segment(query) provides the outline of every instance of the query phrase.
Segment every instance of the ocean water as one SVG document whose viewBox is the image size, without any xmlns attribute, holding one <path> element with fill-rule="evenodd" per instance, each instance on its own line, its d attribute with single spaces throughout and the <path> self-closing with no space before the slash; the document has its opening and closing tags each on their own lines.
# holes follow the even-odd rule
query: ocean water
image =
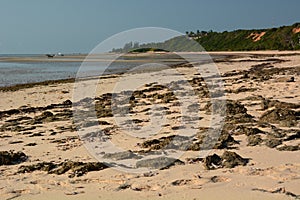
<svg viewBox="0 0 300 200">
<path fill-rule="evenodd" d="M 87 77 L 96 76 L 100 74 L 110 74 L 126 72 L 134 67 L 144 63 L 134 59 L 132 61 L 124 60 L 120 59 L 118 62 L 114 62 L 107 67 L 108 62 L 90 62 L 82 67 L 81 68 L 82 62 L 76 61 L 72 62 L 68 61 L 63 61 L 64 57 L 61 61 L 54 61 L 50 59 L 46 59 L 42 61 L 38 62 L 37 61 L 31 62 L 15 62 L 2 60 L 0 63 L 0 87 L 16 85 L 17 84 L 21 84 L 39 82 L 49 80 L 58 80 L 77 77 L 79 68 L 80 70 L 80 77 Z M 40 56 L 42 55 L 0 55 L 0 60 L 2 56 L 3 57 L 28 57 L 32 58 Z M 170 64 L 174 64 L 177 62 L 168 62 L 168 59 L 162 61 L 154 60 L 150 61 L 154 63 L 159 63 Z"/>
<path fill-rule="evenodd" d="M 80 67 L 82 63 L 80 62 L 50 62 L 28 62 L 24 63 L 16 62 L 0 62 L 0 87 L 21 84 L 39 82 L 49 80 L 58 80 L 70 78 L 75 78 Z M 89 77 L 94 76 L 100 73 L 107 74 L 117 73 L 122 71 L 126 69 L 131 64 L 125 63 L 115 63 L 110 66 L 108 70 L 106 69 L 107 67 L 105 63 L 102 64 L 98 62 L 96 63 L 90 63 L 86 65 L 80 69 L 80 77 Z"/>
</svg>

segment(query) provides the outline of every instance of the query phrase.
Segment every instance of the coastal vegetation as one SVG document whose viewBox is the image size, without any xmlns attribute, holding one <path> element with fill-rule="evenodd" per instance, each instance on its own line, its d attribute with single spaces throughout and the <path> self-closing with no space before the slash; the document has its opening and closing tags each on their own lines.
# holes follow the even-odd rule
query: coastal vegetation
<svg viewBox="0 0 300 200">
<path fill-rule="evenodd" d="M 300 50 L 300 23 L 296 23 L 290 26 L 283 26 L 275 28 L 246 30 L 238 29 L 240 30 L 218 32 L 212 31 L 201 31 L 197 30 L 196 32 L 190 31 L 186 31 L 186 35 L 172 38 L 163 42 L 140 44 L 137 42 L 130 42 L 125 44 L 123 48 L 113 49 L 112 52 L 120 53 L 129 52 L 146 52 L 152 49 L 158 49 L 168 51 L 204 51 L 202 50 L 211 51 L 241 51 L 264 50 Z M 193 40 L 196 42 L 187 42 Z"/>
</svg>

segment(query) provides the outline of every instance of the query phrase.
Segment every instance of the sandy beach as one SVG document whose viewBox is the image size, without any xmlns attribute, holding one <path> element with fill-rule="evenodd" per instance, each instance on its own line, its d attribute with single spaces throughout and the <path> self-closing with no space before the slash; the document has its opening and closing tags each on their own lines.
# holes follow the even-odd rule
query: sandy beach
<svg viewBox="0 0 300 200">
<path fill-rule="evenodd" d="M 159 71 L 112 75 L 107 75 L 98 81 L 96 89 L 92 94 L 81 90 L 82 94 L 78 96 L 78 90 L 74 89 L 73 79 L 33 85 L 29 87 L 1 88 L 0 93 L 0 199 L 77 199 L 213 199 L 300 199 L 300 51 L 255 51 L 249 52 L 212 52 L 212 54 L 228 56 L 214 61 L 224 88 L 225 107 L 211 106 L 211 99 L 219 100 L 218 88 L 209 88 L 206 83 L 215 77 L 204 78 L 198 70 L 196 62 L 194 67 L 185 65 Z M 219 136 L 205 156 L 200 153 L 205 147 L 206 136 L 212 128 L 210 123 L 215 114 L 225 110 L 224 123 Z M 132 168 L 137 171 L 145 166 L 151 170 L 132 173 L 109 167 L 100 159 L 96 159 L 93 153 L 119 163 L 134 162 Z M 148 137 L 134 137 L 143 133 L 144 127 L 157 127 L 150 121 L 156 117 L 155 113 L 164 120 L 157 131 Z M 107 153 L 98 145 L 109 141 L 124 150 L 118 153 Z M 118 99 L 114 103 L 126 110 L 125 119 L 121 117 L 120 110 L 111 110 L 111 103 L 114 96 Z M 87 88 L 91 85 L 95 85 L 95 79 L 76 82 L 78 87 Z M 182 80 L 192 87 L 197 103 L 194 105 Z M 82 61 L 83 56 L 63 58 L 67 61 Z M 132 90 L 130 100 L 121 101 L 127 90 Z M 172 160 L 164 166 L 158 159 L 164 156 Z M 6 58 L 6 61 L 27 62 L 25 58 Z M 208 72 L 212 64 L 201 64 L 201 70 Z M 185 114 L 180 106 L 186 104 L 190 105 Z M 128 119 L 132 120 L 136 130 L 129 126 Z M 181 118 L 188 118 L 187 123 L 182 126 Z M 174 151 L 183 153 L 177 157 L 173 156 Z M 88 109 L 94 109 L 95 120 Z M 197 113 L 197 119 L 192 119 L 192 113 Z M 93 146 L 92 151 L 87 149 L 86 144 Z M 150 160 L 144 155 L 154 156 L 154 160 Z M 128 129 L 135 133 L 133 135 L 127 134 Z M 80 109 L 74 117 L 74 109 Z M 172 91 L 167 85 L 177 89 Z M 135 84 L 131 86 L 122 82 Z M 158 109 L 152 105 L 159 105 Z M 150 56 L 144 53 L 143 57 Z"/>
</svg>

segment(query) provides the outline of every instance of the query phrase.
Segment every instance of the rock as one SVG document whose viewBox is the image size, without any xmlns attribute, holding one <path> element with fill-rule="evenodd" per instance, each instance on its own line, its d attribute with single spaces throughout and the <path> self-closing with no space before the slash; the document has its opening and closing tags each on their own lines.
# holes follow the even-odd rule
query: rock
<svg viewBox="0 0 300 200">
<path fill-rule="evenodd" d="M 169 149 L 174 149 L 185 150 L 189 148 L 191 140 L 189 137 L 184 136 L 180 136 L 170 135 L 172 136 L 162 137 L 158 139 L 149 140 L 145 141 L 141 144 L 139 145 L 143 148 L 149 148 L 149 150 Z"/>
<path fill-rule="evenodd" d="M 260 118 L 260 121 L 265 122 L 273 123 L 278 124 L 285 122 L 288 123 L 295 125 L 299 114 L 298 112 L 288 109 L 286 109 L 277 108 L 264 112 Z"/>
<path fill-rule="evenodd" d="M 184 150 L 197 151 L 201 151 L 199 150 L 203 149 L 204 146 L 202 146 L 202 141 L 195 141 L 197 142 L 193 142 L 192 144 L 187 143 L 185 146 L 188 148 L 183 147 L 185 148 L 183 148 L 179 150 Z"/>
<path fill-rule="evenodd" d="M 260 135 L 249 135 L 247 138 L 247 142 L 248 142 L 247 146 L 255 146 L 261 144 L 263 141 Z"/>
<path fill-rule="evenodd" d="M 9 144 L 19 144 L 24 142 L 25 141 L 17 140 L 15 141 L 10 141 Z"/>
<path fill-rule="evenodd" d="M 226 168 L 232 168 L 237 166 L 240 165 L 244 166 L 248 163 L 249 159 L 242 158 L 241 156 L 234 152 L 226 151 L 225 151 L 221 157 L 222 161 L 222 166 Z"/>
<path fill-rule="evenodd" d="M 284 145 L 284 146 L 277 148 L 277 150 L 282 151 L 296 151 L 300 150 L 300 145 L 294 145 L 296 146 L 288 145 Z"/>
<path fill-rule="evenodd" d="M 265 140 L 265 145 L 271 148 L 273 148 L 283 143 L 282 142 L 280 139 L 270 138 Z"/>
<path fill-rule="evenodd" d="M 49 173 L 50 174 L 55 174 L 60 175 L 65 173 L 69 171 L 72 171 L 71 175 L 68 176 L 71 177 L 77 176 L 78 177 L 83 175 L 91 171 L 97 171 L 102 170 L 108 168 L 108 166 L 103 163 L 97 162 L 88 162 L 88 163 L 69 161 L 65 161 L 67 162 L 63 162 L 56 164 L 57 163 L 47 162 L 43 162 L 27 166 L 20 166 L 18 172 L 21 173 L 26 173 L 35 171 L 39 170 L 40 171 L 45 171 Z"/>
<path fill-rule="evenodd" d="M 286 82 L 295 82 L 295 78 L 294 77 L 290 77 Z"/>
<path fill-rule="evenodd" d="M 249 159 L 242 158 L 242 157 L 234 152 L 226 151 L 222 154 L 222 156 L 221 157 L 215 154 L 205 157 L 203 161 L 203 164 L 206 169 L 211 170 L 219 168 L 233 168 L 239 165 L 245 166 L 248 163 Z"/>
<path fill-rule="evenodd" d="M 38 144 L 34 143 L 29 143 L 25 145 L 23 146 L 36 146 Z"/>
<path fill-rule="evenodd" d="M 66 109 L 63 110 L 56 114 L 55 115 L 53 118 L 57 121 L 67 121 L 72 119 L 73 115 L 73 114 L 72 110 Z"/>
<path fill-rule="evenodd" d="M 154 158 L 137 161 L 136 166 L 138 168 L 144 168 L 161 169 L 165 169 L 171 166 L 178 165 L 184 165 L 184 162 L 181 161 L 177 159 L 168 157 L 156 157 L 158 158 Z"/>
<path fill-rule="evenodd" d="M 295 82 L 295 78 L 293 77 L 280 77 L 276 79 L 276 82 Z"/>
<path fill-rule="evenodd" d="M 262 110 L 265 110 L 269 108 L 276 107 L 274 108 L 289 109 L 296 109 L 300 108 L 300 104 L 289 103 L 287 102 L 283 102 L 276 100 L 267 99 L 263 98 L 261 102 L 261 106 Z"/>
<path fill-rule="evenodd" d="M 134 183 L 129 187 L 134 191 L 146 191 L 144 190 L 148 191 L 151 190 L 151 186 L 146 184 L 143 184 L 135 182 L 136 183 Z"/>
<path fill-rule="evenodd" d="M 131 151 L 125 151 L 123 152 L 111 153 L 107 153 L 102 157 L 105 159 L 119 160 L 130 159 L 138 159 L 143 157 L 137 155 Z"/>
<path fill-rule="evenodd" d="M 284 139 L 284 141 L 288 141 L 293 140 L 300 139 L 300 131 L 296 132 L 298 133 L 289 136 Z"/>
<path fill-rule="evenodd" d="M 270 131 L 266 133 L 267 137 L 272 138 L 282 138 L 286 136 L 286 134 L 283 130 L 271 125 L 271 129 Z"/>
<path fill-rule="evenodd" d="M 19 168 L 18 172 L 21 173 L 28 173 L 39 170 L 41 171 L 45 171 L 48 172 L 58 166 L 56 165 L 58 164 L 56 164 L 49 162 L 40 162 L 42 163 L 32 164 L 34 165 L 23 166 L 19 167 Z"/>
<path fill-rule="evenodd" d="M 53 115 L 53 113 L 49 111 L 46 111 L 44 112 L 40 115 L 35 118 L 38 119 L 44 119 L 48 117 L 52 117 Z"/>
<path fill-rule="evenodd" d="M 205 168 L 206 169 L 210 170 L 219 168 L 223 167 L 221 165 L 222 160 L 221 157 L 216 154 L 215 154 L 208 156 L 204 158 L 203 163 L 203 164 Z"/>
<path fill-rule="evenodd" d="M 264 132 L 257 128 L 252 128 L 241 125 L 239 125 L 236 129 L 235 131 L 234 129 L 234 133 L 238 135 L 243 134 L 247 135 L 245 136 L 255 135 L 259 134 L 264 133 Z"/>
<path fill-rule="evenodd" d="M 228 93 L 233 93 L 237 94 L 243 92 L 252 92 L 257 90 L 257 88 L 247 88 L 244 86 L 242 86 L 240 87 L 235 90 L 231 90 L 231 89 L 225 91 Z"/>
<path fill-rule="evenodd" d="M 66 105 L 72 105 L 72 101 L 68 99 L 68 100 L 65 101 L 61 104 Z"/>
<path fill-rule="evenodd" d="M 39 133 L 34 133 L 28 136 L 29 137 L 36 137 L 45 136 L 43 134 Z"/>
<path fill-rule="evenodd" d="M 228 148 L 233 145 L 237 144 L 239 143 L 235 140 L 234 139 L 229 133 L 223 130 L 219 138 L 218 137 L 218 141 L 215 145 L 214 148 L 217 149 L 223 149 Z"/>
<path fill-rule="evenodd" d="M 247 111 L 247 109 L 241 104 L 239 102 L 229 101 L 228 103 L 227 101 L 226 108 L 227 115 L 235 115 L 241 113 L 246 113 Z"/>
<path fill-rule="evenodd" d="M 246 113 L 238 113 L 240 114 L 232 115 L 227 115 L 226 118 L 226 122 L 229 123 L 235 124 L 246 123 L 251 123 L 256 121 L 252 118 L 254 118 L 253 116 Z"/>
<path fill-rule="evenodd" d="M 0 151 L 0 166 L 3 165 L 11 165 L 18 164 L 27 160 L 28 157 L 22 152 L 18 152 L 14 153 L 13 151 L 7 152 L 9 151 Z"/>
<path fill-rule="evenodd" d="M 119 191 L 127 189 L 131 187 L 131 184 L 127 183 L 123 183 L 125 184 L 121 184 L 116 190 L 117 191 Z"/>
<path fill-rule="evenodd" d="M 181 186 L 186 185 L 192 182 L 192 180 L 190 179 L 179 179 L 181 180 L 176 180 L 170 183 L 174 186 Z"/>
<path fill-rule="evenodd" d="M 60 168 L 52 170 L 48 173 L 52 173 L 60 175 L 70 170 L 72 171 L 72 174 L 68 177 L 74 177 L 74 176 L 78 177 L 83 175 L 91 171 L 99 171 L 108 168 L 108 166 L 103 163 L 99 162 L 87 162 L 89 163 L 77 162 L 69 161 L 60 164 Z"/>
<path fill-rule="evenodd" d="M 41 115 L 34 117 L 34 118 L 31 123 L 32 124 L 39 124 L 45 122 L 51 122 L 55 120 L 55 117 L 53 113 L 49 111 L 47 111 L 43 112 Z"/>
</svg>

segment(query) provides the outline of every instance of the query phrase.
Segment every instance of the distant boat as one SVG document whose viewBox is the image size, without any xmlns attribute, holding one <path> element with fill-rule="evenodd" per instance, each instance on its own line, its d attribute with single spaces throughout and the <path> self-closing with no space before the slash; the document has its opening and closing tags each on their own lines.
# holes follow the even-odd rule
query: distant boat
<svg viewBox="0 0 300 200">
<path fill-rule="evenodd" d="M 45 55 L 49 58 L 52 58 L 56 55 L 54 54 L 47 54 Z"/>
</svg>

